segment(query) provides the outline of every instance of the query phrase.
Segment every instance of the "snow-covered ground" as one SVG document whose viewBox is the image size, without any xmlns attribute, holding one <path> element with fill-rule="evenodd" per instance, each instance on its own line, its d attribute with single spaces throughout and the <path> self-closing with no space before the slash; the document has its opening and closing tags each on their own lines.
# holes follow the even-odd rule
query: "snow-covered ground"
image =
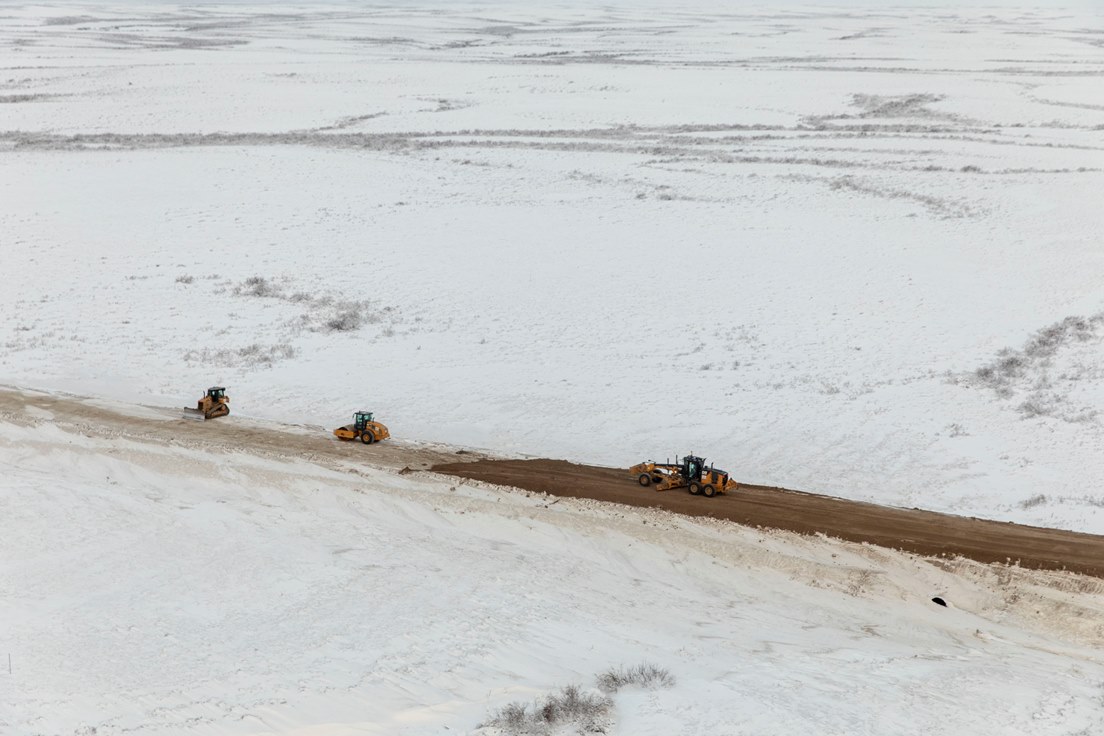
<svg viewBox="0 0 1104 736">
<path fill-rule="evenodd" d="M 404 437 L 612 464 L 696 450 L 746 480 L 905 505 L 1104 533 L 1102 387 L 1104 232 L 1104 51 L 1100 9 L 667 8 L 571 5 L 81 5 L 5 5 L 0 14 L 0 382 L 170 405 L 183 404 L 213 382 L 229 385 L 239 414 L 328 425 L 370 407 Z M 1042 340 L 1039 331 L 1069 318 L 1076 320 Z"/>
<path fill-rule="evenodd" d="M 1101 733 L 1104 728 L 1104 582 L 1070 575 L 927 561 L 881 549 L 676 517 L 658 512 L 499 490 L 428 476 L 326 467 L 198 447 L 183 437 L 169 445 L 66 432 L 51 421 L 49 410 L 35 410 L 0 424 L 0 520 L 0 733 L 13 736 L 150 736 L 274 734 L 347 735 L 486 734 L 477 727 L 496 707 L 530 701 L 568 684 L 592 687 L 596 673 L 646 660 L 672 672 L 674 687 L 618 692 L 606 733 L 616 736 L 870 735 L 936 733 L 1050 736 Z M 946 598 L 949 609 L 931 603 L 934 594 Z"/>
<path fill-rule="evenodd" d="M 1092 8 L 1059 9 L 634 7 L 628 4 L 165 5 L 0 5 L 0 383 L 155 405 L 183 406 L 212 382 L 229 385 L 236 414 L 328 427 L 373 408 L 398 437 L 617 464 L 694 449 L 749 480 L 889 503 L 1104 532 L 1102 387 L 1104 232 L 1104 21 Z M 674 686 L 616 692 L 607 732 L 615 736 L 878 736 L 941 732 L 1070 736 L 1104 733 L 1104 583 L 1077 576 L 918 558 L 870 547 L 369 468 L 279 459 L 187 441 L 160 444 L 57 424 L 46 407 L 0 417 L 0 736 L 474 734 L 493 711 L 643 660 L 671 670 Z"/>
</svg>

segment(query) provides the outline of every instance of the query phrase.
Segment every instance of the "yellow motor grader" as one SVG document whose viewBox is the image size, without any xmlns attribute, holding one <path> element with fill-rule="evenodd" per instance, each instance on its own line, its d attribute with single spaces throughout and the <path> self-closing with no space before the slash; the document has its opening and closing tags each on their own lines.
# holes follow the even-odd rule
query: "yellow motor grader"
<svg viewBox="0 0 1104 736">
<path fill-rule="evenodd" d="M 373 412 L 359 411 L 354 414 L 354 423 L 333 430 L 334 435 L 343 440 L 353 440 L 358 439 L 364 444 L 371 444 L 377 441 L 390 438 L 389 429 L 381 423 L 374 421 Z"/>
<path fill-rule="evenodd" d="M 633 466 L 629 472 L 642 487 L 654 486 L 657 491 L 686 487 L 692 495 L 703 495 L 710 498 L 719 493 L 726 493 L 738 490 L 739 484 L 731 479 L 727 471 L 705 465 L 705 459 L 689 454 L 680 460 L 676 456 L 676 462 L 655 463 L 650 461 Z"/>
<path fill-rule="evenodd" d="M 212 387 L 207 390 L 206 395 L 197 402 L 197 408 L 193 409 L 189 407 L 184 408 L 183 418 L 199 421 L 225 416 L 229 414 L 229 398 L 224 387 Z"/>
</svg>

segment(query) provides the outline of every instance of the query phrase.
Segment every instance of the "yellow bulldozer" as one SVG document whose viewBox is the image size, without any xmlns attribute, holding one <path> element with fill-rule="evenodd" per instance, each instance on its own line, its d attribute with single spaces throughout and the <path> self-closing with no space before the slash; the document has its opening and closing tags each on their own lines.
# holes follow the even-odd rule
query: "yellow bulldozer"
<svg viewBox="0 0 1104 736">
<path fill-rule="evenodd" d="M 353 440 L 358 439 L 364 444 L 371 444 L 378 441 L 390 438 L 389 430 L 385 425 L 374 420 L 373 412 L 359 411 L 354 414 L 354 423 L 333 430 L 334 435 L 343 440 Z"/>
<path fill-rule="evenodd" d="M 720 493 L 735 492 L 739 486 L 737 482 L 731 479 L 727 471 L 706 466 L 704 458 L 688 455 L 680 460 L 676 456 L 676 462 L 655 463 L 650 461 L 636 465 L 628 470 L 642 487 L 654 486 L 657 491 L 686 487 L 692 495 L 703 495 L 710 498 Z"/>
<path fill-rule="evenodd" d="M 225 416 L 229 413 L 229 398 L 224 387 L 212 387 L 207 390 L 206 395 L 197 402 L 197 407 L 193 409 L 188 407 L 184 408 L 183 418 L 199 421 Z"/>
</svg>

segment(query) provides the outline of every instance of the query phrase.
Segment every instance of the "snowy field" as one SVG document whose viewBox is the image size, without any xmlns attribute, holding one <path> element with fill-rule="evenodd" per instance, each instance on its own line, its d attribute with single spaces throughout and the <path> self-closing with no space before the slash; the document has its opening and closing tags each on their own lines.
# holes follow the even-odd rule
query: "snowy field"
<svg viewBox="0 0 1104 736">
<path fill-rule="evenodd" d="M 696 449 L 746 480 L 890 503 L 1104 533 L 1103 382 L 1104 17 L 1088 9 L 641 8 L 514 4 L 297 5 L 0 5 L 0 383 L 155 405 L 188 405 L 210 383 L 228 384 L 237 415 L 333 427 L 359 408 L 374 409 L 397 437 L 619 465 Z M 1078 576 L 919 558 L 882 549 L 345 463 L 207 444 L 183 433 L 166 443 L 65 422 L 36 405 L 0 418 L 0 736 L 502 735 L 488 720 L 511 703 L 539 704 L 571 684 L 605 705 L 591 725 L 610 736 L 886 736 L 951 732 L 981 736 L 1093 736 L 1104 732 L 1104 582 Z M 594 691 L 597 674 L 647 661 L 671 672 L 667 687 Z M 540 736 L 586 732 L 568 718 Z"/>
<path fill-rule="evenodd" d="M 530 703 L 573 683 L 588 692 L 600 672 L 646 660 L 671 672 L 673 685 L 654 689 L 627 687 L 616 693 L 601 725 L 608 736 L 878 736 L 951 732 L 981 736 L 1088 736 L 1104 732 L 1104 582 L 1072 575 L 934 562 L 871 547 L 755 530 L 645 510 L 496 490 L 430 477 L 287 462 L 176 441 L 170 445 L 68 433 L 43 409 L 1 423 L 0 660 L 13 659 L 0 670 L 0 732 L 7 736 L 237 736 L 267 734 L 330 736 L 499 735 L 479 724 L 510 702 Z M 583 733 L 565 723 L 555 736 Z M 937 594 L 952 604 L 945 609 L 929 601 Z"/>
<path fill-rule="evenodd" d="M 362 407 L 375 410 L 396 436 L 614 465 L 695 450 L 747 481 L 974 515 L 1104 533 L 1102 387 L 1104 179 L 1104 19 L 1088 9 L 640 9 L 510 5 L 62 5 L 0 7 L 0 382 L 171 406 L 191 403 L 208 384 L 227 384 L 238 414 L 334 426 Z"/>
</svg>

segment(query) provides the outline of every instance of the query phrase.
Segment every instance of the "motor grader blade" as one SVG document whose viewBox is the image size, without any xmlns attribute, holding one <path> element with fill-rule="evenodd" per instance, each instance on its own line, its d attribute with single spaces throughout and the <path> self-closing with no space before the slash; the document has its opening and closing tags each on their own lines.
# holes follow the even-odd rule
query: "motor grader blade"
<svg viewBox="0 0 1104 736">
<path fill-rule="evenodd" d="M 675 471 L 675 467 L 668 463 L 656 463 L 650 461 L 636 465 L 629 469 L 629 473 L 637 478 L 638 484 L 644 487 L 653 486 L 656 491 L 665 491 L 685 485 Z"/>
<path fill-rule="evenodd" d="M 674 475 L 664 476 L 659 483 L 654 484 L 655 491 L 659 492 L 686 487 L 686 483 L 679 477 Z"/>
</svg>

